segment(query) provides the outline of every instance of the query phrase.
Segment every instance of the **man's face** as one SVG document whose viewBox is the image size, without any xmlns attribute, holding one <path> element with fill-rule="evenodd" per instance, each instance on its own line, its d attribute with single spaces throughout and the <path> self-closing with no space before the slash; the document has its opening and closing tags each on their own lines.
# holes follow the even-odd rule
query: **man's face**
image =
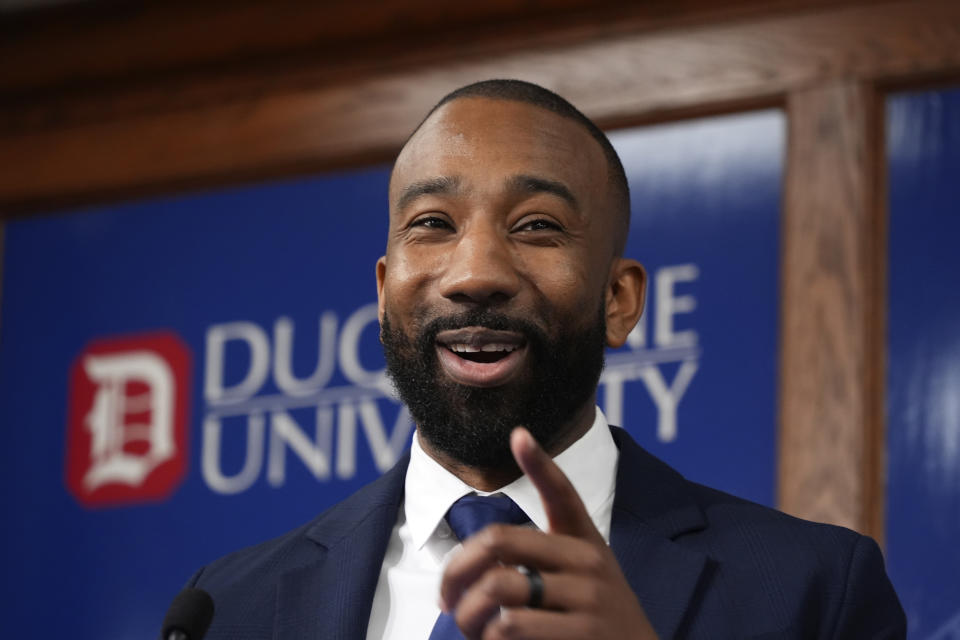
<svg viewBox="0 0 960 640">
<path fill-rule="evenodd" d="M 390 185 L 390 225 L 386 256 L 378 263 L 379 310 L 388 369 L 428 444 L 454 460 L 473 466 L 499 468 L 512 466 L 507 433 L 522 423 L 548 448 L 574 422 L 590 418 L 606 340 L 605 313 L 613 255 L 615 225 L 605 157 L 596 141 L 576 122 L 523 102 L 461 97 L 435 112 L 403 149 L 395 166 Z"/>
</svg>

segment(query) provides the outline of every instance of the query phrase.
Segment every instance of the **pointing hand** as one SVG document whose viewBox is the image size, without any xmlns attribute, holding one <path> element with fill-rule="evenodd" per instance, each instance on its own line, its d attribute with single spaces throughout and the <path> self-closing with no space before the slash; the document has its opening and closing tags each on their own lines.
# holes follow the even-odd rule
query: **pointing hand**
<svg viewBox="0 0 960 640">
<path fill-rule="evenodd" d="M 545 533 L 531 528 L 494 524 L 466 540 L 462 550 L 448 564 L 441 581 L 441 603 L 445 611 L 453 611 L 455 620 L 466 638 L 487 640 L 499 638 L 550 639 L 585 638 L 594 639 L 657 638 L 648 619 L 622 573 L 614 555 L 595 526 L 574 487 L 559 468 L 524 428 L 516 428 L 511 435 L 511 447 L 515 460 L 537 489 L 549 521 L 549 531 Z M 519 565 L 539 572 L 544 586 L 541 608 L 528 608 L 533 582 L 518 569 Z"/>
</svg>

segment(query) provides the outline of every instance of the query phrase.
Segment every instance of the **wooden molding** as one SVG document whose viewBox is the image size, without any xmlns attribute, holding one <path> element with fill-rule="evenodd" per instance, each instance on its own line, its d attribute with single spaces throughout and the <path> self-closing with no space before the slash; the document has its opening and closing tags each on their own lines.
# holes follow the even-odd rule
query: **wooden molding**
<svg viewBox="0 0 960 640">
<path fill-rule="evenodd" d="M 0 67 L 0 86 L 17 93 L 130 81 L 134 76 L 172 75 L 195 69 L 208 76 L 231 67 L 288 70 L 292 65 L 310 67 L 366 64 L 381 68 L 398 62 L 440 58 L 440 51 L 460 57 L 470 51 L 503 52 L 515 46 L 527 47 L 660 29 L 813 8 L 856 4 L 855 0 L 651 0 L 640 3 L 623 0 L 491 0 L 469 3 L 439 3 L 434 0 L 381 0 L 365 3 L 337 0 L 315 3 L 292 0 L 236 0 L 198 3 L 181 0 L 147 0 L 135 3 L 102 1 L 13 15 L 0 23 L 0 59 L 18 61 Z"/>
<path fill-rule="evenodd" d="M 35 210 L 59 204 L 103 200 L 191 186 L 210 186 L 389 160 L 416 123 L 436 99 L 454 87 L 481 78 L 510 76 L 533 80 L 561 92 L 604 126 L 642 123 L 781 102 L 791 92 L 845 78 L 887 83 L 925 74 L 960 73 L 960 4 L 926 0 L 819 9 L 800 14 L 587 39 L 582 32 L 570 43 L 556 42 L 532 51 L 512 42 L 504 54 L 470 57 L 440 46 L 413 66 L 381 72 L 344 60 L 334 79 L 328 63 L 311 70 L 295 69 L 288 77 L 279 69 L 261 69 L 243 76 L 209 74 L 156 78 L 154 83 L 78 92 L 67 100 L 40 97 L 0 109 L 0 210 L 11 212 Z M 603 24 L 592 30 L 606 35 Z"/>
<path fill-rule="evenodd" d="M 779 505 L 784 511 L 809 519 L 836 523 L 882 538 L 882 469 L 877 462 L 877 447 L 883 447 L 883 392 L 883 303 L 880 285 L 885 247 L 881 245 L 883 223 L 880 218 L 878 168 L 880 98 L 874 88 L 864 84 L 843 82 L 796 92 L 789 97 L 789 149 L 783 215 L 779 470 Z"/>
</svg>

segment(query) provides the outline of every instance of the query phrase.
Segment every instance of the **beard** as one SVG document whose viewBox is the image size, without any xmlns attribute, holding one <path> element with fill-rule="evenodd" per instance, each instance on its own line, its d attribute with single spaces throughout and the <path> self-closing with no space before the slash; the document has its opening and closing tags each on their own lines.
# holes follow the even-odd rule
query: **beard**
<svg viewBox="0 0 960 640">
<path fill-rule="evenodd" d="M 434 449 L 467 466 L 495 470 L 516 470 L 517 466 L 509 447 L 509 435 L 516 426 L 524 426 L 546 451 L 564 435 L 575 415 L 593 395 L 603 368 L 606 330 L 604 308 L 602 304 L 592 324 L 582 328 L 562 330 L 551 336 L 534 323 L 487 309 L 480 309 L 434 319 L 415 330 L 415 335 L 409 336 L 391 325 L 389 312 L 384 314 L 381 330 L 388 375 L 417 424 L 419 433 Z M 460 384 L 444 376 L 438 359 L 436 336 L 442 331 L 466 327 L 485 327 L 492 330 L 518 332 L 526 338 L 526 369 L 500 387 L 477 387 Z"/>
</svg>

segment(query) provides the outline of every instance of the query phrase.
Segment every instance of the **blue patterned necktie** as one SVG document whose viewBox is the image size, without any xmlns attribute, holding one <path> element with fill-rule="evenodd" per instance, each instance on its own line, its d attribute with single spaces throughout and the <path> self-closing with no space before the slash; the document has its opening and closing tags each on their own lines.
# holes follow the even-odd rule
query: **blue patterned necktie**
<svg viewBox="0 0 960 640">
<path fill-rule="evenodd" d="M 458 538 L 462 542 L 488 525 L 494 523 L 501 523 L 519 525 L 530 521 L 529 517 L 506 495 L 486 496 L 468 495 L 459 499 L 451 506 L 446 515 L 447 522 Z M 429 640 L 463 640 L 463 636 L 460 632 L 452 616 L 446 613 L 441 612 L 429 636 Z"/>
</svg>

